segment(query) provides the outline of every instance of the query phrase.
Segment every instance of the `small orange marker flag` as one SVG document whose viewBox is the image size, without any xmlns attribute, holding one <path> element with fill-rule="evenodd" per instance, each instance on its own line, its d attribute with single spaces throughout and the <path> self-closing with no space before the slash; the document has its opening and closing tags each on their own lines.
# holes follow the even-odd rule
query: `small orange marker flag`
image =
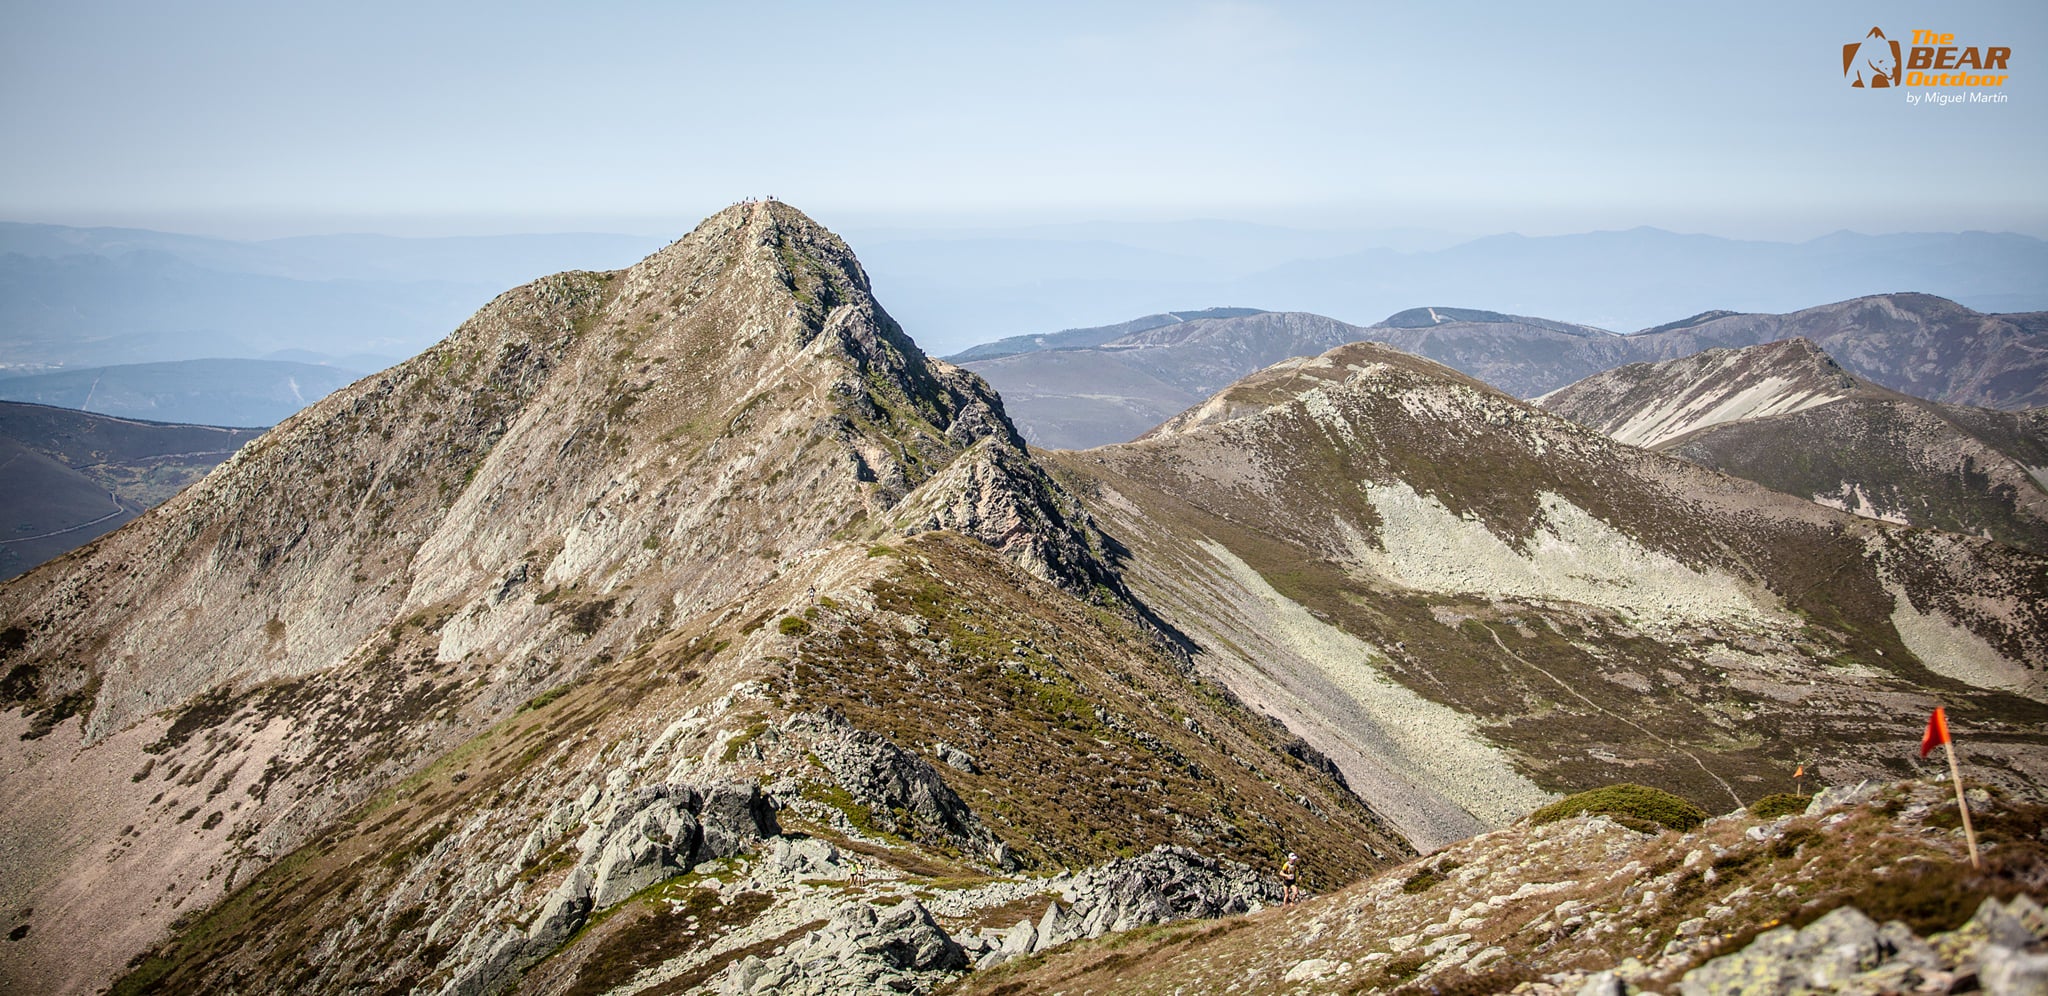
<svg viewBox="0 0 2048 996">
<path fill-rule="evenodd" d="M 1973 868 L 1982 868 L 1961 779 L 1943 707 L 1937 706 L 1933 710 L 1921 743 L 1920 755 L 1923 759 L 1937 744 L 1944 748 L 1955 787 L 1961 820 L 1966 836 Z"/>
<path fill-rule="evenodd" d="M 1932 712 L 1920 746 L 1920 756 L 1924 759 L 1936 746 L 1951 744 L 1950 736 L 1946 722 L 1944 708 L 1937 706 Z"/>
</svg>

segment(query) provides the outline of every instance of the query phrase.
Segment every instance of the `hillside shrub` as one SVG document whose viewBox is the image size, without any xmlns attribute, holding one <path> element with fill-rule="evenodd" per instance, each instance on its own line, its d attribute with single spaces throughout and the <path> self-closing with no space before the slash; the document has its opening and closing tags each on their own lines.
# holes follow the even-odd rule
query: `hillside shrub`
<svg viewBox="0 0 2048 996">
<path fill-rule="evenodd" d="M 1748 808 L 1751 815 L 1759 819 L 1775 819 L 1789 815 L 1797 815 L 1803 813 L 1811 800 L 1811 796 L 1792 793 L 1775 793 L 1761 798 L 1752 803 Z"/>
<path fill-rule="evenodd" d="M 1665 828 L 1686 832 L 1697 828 L 1709 815 L 1697 806 L 1669 792 L 1637 784 L 1621 783 L 1581 792 L 1537 810 L 1530 817 L 1531 824 L 1542 825 L 1585 813 L 1604 813 L 1630 829 L 1653 833 Z"/>
</svg>

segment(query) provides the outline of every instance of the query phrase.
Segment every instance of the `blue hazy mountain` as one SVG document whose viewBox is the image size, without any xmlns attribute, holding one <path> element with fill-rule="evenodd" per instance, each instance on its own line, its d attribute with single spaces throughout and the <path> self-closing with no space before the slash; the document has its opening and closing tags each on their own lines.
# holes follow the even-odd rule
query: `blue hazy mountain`
<svg viewBox="0 0 2048 996">
<path fill-rule="evenodd" d="M 221 426 L 269 426 L 277 423 L 329 393 L 360 378 L 362 373 L 331 366 L 263 359 L 198 359 L 82 368 L 0 378 L 0 400 L 38 404 L 133 419 Z"/>
<path fill-rule="evenodd" d="M 0 366 L 81 366 L 223 357 L 261 358 L 276 355 L 346 361 L 357 368 L 380 368 L 409 356 L 467 317 L 504 287 L 566 269 L 601 269 L 625 265 L 659 246 L 661 239 L 636 236 L 576 234 L 417 239 L 372 235 L 338 235 L 249 242 L 141 230 L 0 223 Z"/>
<path fill-rule="evenodd" d="M 1457 302 L 1462 306 L 1629 332 L 1706 310 L 1785 314 L 1818 303 L 1907 290 L 1937 295 L 1985 313 L 2048 310 L 2048 242 L 2021 235 L 1984 232 L 1870 235 L 1843 232 L 1799 243 L 1738 240 L 1639 228 L 1558 236 L 1494 235 L 1446 247 L 1407 251 L 1382 245 L 1244 270 L 1200 239 L 1189 238 L 1176 254 L 1202 261 L 1178 278 L 1158 275 L 1168 253 L 1153 245 L 1131 247 L 1148 254 L 1127 270 L 1104 264 L 1077 276 L 1062 265 L 1023 265 L 1039 247 L 1020 249 L 1009 240 L 985 238 L 868 251 L 877 291 L 900 320 L 935 351 L 948 352 L 1042 330 L 1103 326 L 1136 315 L 1224 305 L 1319 313 L 1364 326 L 1421 301 Z"/>
</svg>

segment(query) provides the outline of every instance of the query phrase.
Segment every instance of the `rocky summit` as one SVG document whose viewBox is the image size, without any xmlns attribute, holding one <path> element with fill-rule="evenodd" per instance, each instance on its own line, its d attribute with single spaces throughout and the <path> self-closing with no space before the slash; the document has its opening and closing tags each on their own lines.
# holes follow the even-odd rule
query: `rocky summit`
<svg viewBox="0 0 2048 996">
<path fill-rule="evenodd" d="M 1160 943 L 1156 961 L 1091 960 L 1085 988 L 1275 986 L 1273 965 L 1212 978 L 1173 943 L 1277 919 L 1334 939 L 1331 898 L 1277 912 L 1279 866 L 1295 853 L 1307 892 L 1440 921 L 1380 924 L 1387 950 L 1334 950 L 1276 968 L 1286 984 L 1348 986 L 1479 979 L 1521 953 L 1492 911 L 1560 912 L 1565 880 L 1586 880 L 1585 903 L 1655 893 L 1721 934 L 1780 908 L 1707 891 L 1717 875 L 1829 880 L 1791 859 L 1832 824 L 1711 821 L 1680 858 L 1637 819 L 1521 822 L 1557 796 L 1628 780 L 1725 814 L 1778 795 L 1798 758 L 1830 785 L 1925 775 L 1909 751 L 1930 705 L 1947 704 L 1978 791 L 2011 811 L 1986 820 L 1995 853 L 2013 857 L 2047 767 L 2048 560 L 2006 543 L 1865 519 L 1614 440 L 1427 360 L 1367 342 L 1282 361 L 1235 381 L 1137 441 L 1078 453 L 1034 454 L 980 376 L 924 355 L 879 305 L 848 246 L 787 204 L 736 204 L 629 269 L 553 275 L 501 295 L 431 350 L 319 401 L 123 529 L 0 586 L 0 810 L 10 858 L 0 876 L 0 990 L 41 992 L 836 993 L 1025 986 L 1067 955 Z M 1696 926 L 1672 949 L 1662 920 L 1555 916 L 1540 968 L 1660 986 L 1736 949 Z M 1942 947 L 1963 920 L 1915 913 L 1905 929 L 1938 952 L 1920 977 L 2031 964 Z M 2035 867 L 2012 857 L 2018 888 L 1972 885 L 2024 924 Z M 1929 790 L 1907 787 L 1882 815 L 1947 830 Z M 1493 846 L 1521 855 L 1483 883 L 1448 863 Z M 1459 897 L 1456 910 L 1410 910 L 1384 884 L 1396 865 L 1405 889 Z M 1803 918 L 1760 951 L 1834 946 Z M 1185 339 L 1207 322 L 1293 319 L 1256 315 L 1177 322 L 1142 334 Z M 1887 925 L 1881 953 L 1918 950 Z M 1909 859 L 1947 861 L 1949 837 Z"/>
</svg>

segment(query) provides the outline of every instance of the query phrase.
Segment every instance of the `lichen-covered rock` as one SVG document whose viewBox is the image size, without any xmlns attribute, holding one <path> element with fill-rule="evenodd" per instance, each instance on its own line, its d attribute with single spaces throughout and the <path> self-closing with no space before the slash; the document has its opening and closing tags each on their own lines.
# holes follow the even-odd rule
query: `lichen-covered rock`
<svg viewBox="0 0 2048 996">
<path fill-rule="evenodd" d="M 721 994 L 777 993 L 792 996 L 835 996 L 842 993 L 897 992 L 924 992 L 968 965 L 966 954 L 914 897 L 885 910 L 859 903 L 843 907 L 822 927 L 793 942 L 771 957 L 750 956 L 735 963 L 715 985 Z"/>
<path fill-rule="evenodd" d="M 1985 991 L 1993 996 L 2040 996 L 2048 991 L 2048 953 L 2032 953 L 1994 944 L 1985 947 L 1979 958 L 1978 978 Z"/>
<path fill-rule="evenodd" d="M 1687 973 L 1679 983 L 1680 996 L 1739 996 L 1801 992 L 1873 993 L 1918 990 L 1948 991 L 1949 984 L 1975 975 L 1986 992 L 2037 995 L 2048 993 L 2048 930 L 2042 928 L 2039 905 L 2023 894 L 2006 903 L 1987 897 L 1967 924 L 1924 942 L 1902 924 L 1893 921 L 1880 926 L 1854 907 L 1840 907 L 1799 931 L 1783 926 L 1762 934 L 1743 949 L 1708 961 Z"/>
</svg>

